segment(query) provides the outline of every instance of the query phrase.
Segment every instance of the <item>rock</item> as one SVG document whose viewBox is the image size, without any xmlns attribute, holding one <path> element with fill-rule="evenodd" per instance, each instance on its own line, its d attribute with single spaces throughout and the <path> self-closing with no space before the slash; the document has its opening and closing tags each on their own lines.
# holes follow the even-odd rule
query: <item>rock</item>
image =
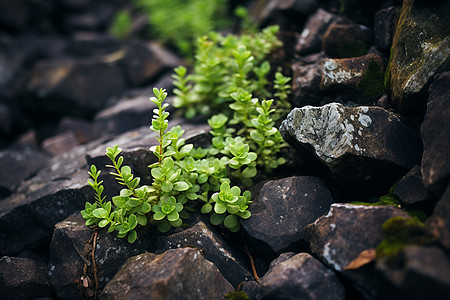
<svg viewBox="0 0 450 300">
<path fill-rule="evenodd" d="M 0 255 L 14 255 L 28 247 L 35 246 L 51 237 L 54 225 L 70 215 L 83 209 L 86 201 L 93 198 L 93 192 L 87 184 L 88 174 L 88 167 L 85 160 L 86 146 L 80 146 L 69 152 L 54 158 L 49 162 L 48 166 L 42 169 L 37 175 L 22 183 L 14 194 L 0 201 Z"/>
<path fill-rule="evenodd" d="M 336 203 L 331 205 L 330 210 L 327 215 L 320 217 L 316 221 L 305 228 L 306 236 L 311 248 L 312 253 L 328 266 L 348 278 L 363 294 L 373 297 L 376 293 L 377 284 L 373 265 L 367 265 L 361 268 L 354 270 L 345 270 L 351 261 L 358 257 L 361 252 L 368 249 L 376 248 L 383 238 L 382 224 L 391 217 L 398 216 L 408 216 L 404 211 L 392 206 L 368 206 Z"/>
<path fill-rule="evenodd" d="M 293 109 L 282 123 L 280 129 L 281 133 L 285 140 L 298 149 L 300 155 L 314 168 L 332 181 L 336 181 L 341 192 L 344 192 L 346 201 L 353 199 L 360 201 L 375 195 L 383 195 L 399 178 L 420 161 L 422 150 L 421 140 L 417 133 L 405 126 L 395 114 L 378 107 L 371 107 L 363 106 L 352 108 L 335 103 L 331 103 L 320 107 L 307 107 Z"/>
<path fill-rule="evenodd" d="M 447 14 L 450 9 L 450 2 L 445 1 L 429 4 L 415 0 L 403 1 L 403 6 L 393 40 L 390 60 L 386 79 L 390 88 L 392 105 L 403 114 L 414 115 L 422 115 L 425 110 L 426 100 L 426 91 L 433 76 L 439 72 L 449 70 L 450 64 L 450 19 Z"/>
<path fill-rule="evenodd" d="M 149 94 L 140 94 L 133 97 L 122 99 L 115 105 L 102 110 L 95 116 L 94 123 L 94 127 L 97 134 L 118 134 L 147 125 L 150 121 L 153 113 L 153 109 L 157 106 L 149 100 Z M 171 112 L 173 106 L 171 104 L 166 111 Z M 166 98 L 168 103 L 172 102 L 171 98 Z"/>
<path fill-rule="evenodd" d="M 247 235 L 253 239 L 264 245 L 264 247 L 254 247 L 259 251 L 264 251 L 268 247 L 269 254 L 274 253 L 278 253 L 289 248 L 294 243 L 303 241 L 304 237 L 303 231 L 305 226 L 313 221 L 326 212 L 334 201 L 329 191 L 323 182 L 319 178 L 304 176 L 297 176 L 276 180 L 272 180 L 264 184 L 258 196 L 252 204 L 251 209 L 252 214 L 251 218 L 241 221 L 242 226 Z"/>
<path fill-rule="evenodd" d="M 266 24 L 272 20 L 280 20 L 289 15 L 302 16 L 306 16 L 312 13 L 318 6 L 318 1 L 314 0 L 264 0 L 260 1 L 256 1 L 250 9 L 249 12 L 253 19 L 259 24 Z"/>
<path fill-rule="evenodd" d="M 102 1 L 97 1 L 95 2 L 91 2 L 89 8 L 82 11 L 72 11 L 65 14 L 63 20 L 62 18 L 61 30 L 68 34 L 73 33 L 79 31 L 100 31 L 108 26 L 112 19 L 115 13 L 114 8 L 110 3 Z"/>
<path fill-rule="evenodd" d="M 54 156 L 60 155 L 67 152 L 72 149 L 79 145 L 76 137 L 74 133 L 70 131 L 66 131 L 68 132 L 61 133 L 46 139 L 42 143 L 42 148 Z"/>
<path fill-rule="evenodd" d="M 169 250 L 159 256 L 151 253 L 146 253 L 130 258 L 126 262 L 115 276 L 106 286 L 101 295 L 100 299 L 134 299 L 138 300 L 143 299 L 221 299 L 225 294 L 233 289 L 230 283 L 226 281 L 214 265 L 203 257 L 200 251 L 192 248 L 177 249 Z"/>
<path fill-rule="evenodd" d="M 368 51 L 373 43 L 373 33 L 369 28 L 363 25 L 353 24 L 331 24 L 323 35 L 322 42 L 322 50 L 328 55 L 333 58 L 348 58 L 361 56 L 367 54 Z"/>
<path fill-rule="evenodd" d="M 82 119 L 78 119 L 70 117 L 63 117 L 59 123 L 57 129 L 57 133 L 72 132 L 75 136 L 78 144 L 85 144 L 93 140 L 97 137 L 94 131 L 93 125 L 92 123 Z"/>
<path fill-rule="evenodd" d="M 135 41 L 128 44 L 126 48 L 126 54 L 124 62 L 126 76 L 131 86 L 141 86 L 154 80 L 165 71 L 170 70 L 181 64 L 181 60 L 173 54 L 155 42 L 149 42 L 145 43 L 143 42 Z"/>
<path fill-rule="evenodd" d="M 166 251 L 172 249 L 187 247 L 194 247 L 201 250 L 205 258 L 213 263 L 227 280 L 236 288 L 241 283 L 253 279 L 253 277 L 246 268 L 243 263 L 244 259 L 242 255 L 231 249 L 224 240 L 214 230 L 210 228 L 204 223 L 200 221 L 193 226 L 180 232 L 165 236 L 161 236 L 151 241 L 149 250 L 158 254 Z"/>
<path fill-rule="evenodd" d="M 28 147 L 11 148 L 0 150 L 0 178 L 2 178 L 0 185 L 0 198 L 8 196 L 18 188 L 22 181 L 29 178 L 46 166 L 50 159 L 49 155 L 34 147 Z"/>
<path fill-rule="evenodd" d="M 270 269 L 283 262 L 287 260 L 296 255 L 296 253 L 294 252 L 285 252 L 281 254 L 275 259 L 270 263 L 269 269 Z"/>
<path fill-rule="evenodd" d="M 58 4 L 62 7 L 69 10 L 76 10 L 74 11 L 86 9 L 88 6 L 90 1 L 88 0 L 61 0 Z"/>
<path fill-rule="evenodd" d="M 3 256 L 0 260 L 0 299 L 18 300 L 27 299 L 34 299 L 54 296 L 52 289 L 50 286 L 48 276 L 48 268 L 47 264 L 26 258 Z"/>
<path fill-rule="evenodd" d="M 13 124 L 13 115 L 11 107 L 3 103 L 0 103 L 0 133 L 2 136 L 11 135 L 14 122 Z"/>
<path fill-rule="evenodd" d="M 85 225 L 85 221 L 78 212 L 57 224 L 56 223 L 50 247 L 50 257 L 51 265 L 49 274 L 51 283 L 58 297 L 62 299 L 75 299 L 78 294 L 82 294 L 86 297 L 93 294 L 95 290 L 95 278 L 92 261 L 92 243 L 89 243 L 94 232 L 89 227 Z M 116 238 L 113 234 L 109 234 L 102 230 L 98 235 L 94 254 L 97 268 L 98 268 L 97 276 L 100 290 L 104 287 L 109 280 L 113 277 L 118 270 L 119 266 L 124 263 L 127 258 L 144 252 L 148 244 L 145 239 L 140 236 L 133 244 L 129 244 L 125 239 Z M 83 278 L 90 282 L 87 287 L 83 287 Z M 81 256 L 85 257 L 85 260 L 90 262 L 90 266 L 86 265 Z M 86 267 L 86 273 L 83 272 Z"/>
<path fill-rule="evenodd" d="M 450 258 L 443 250 L 437 247 L 431 247 L 409 246 L 403 250 L 403 265 L 398 268 L 393 268 L 388 265 L 382 260 L 377 262 L 377 268 L 382 273 L 385 280 L 380 286 L 380 299 L 409 299 L 413 300 L 426 299 L 443 299 L 450 293 Z"/>
<path fill-rule="evenodd" d="M 427 221 L 426 223 L 438 240 L 441 245 L 448 250 L 450 250 L 450 218 L 449 220 L 450 212 L 450 184 L 436 205 L 433 213 Z"/>
<path fill-rule="evenodd" d="M 421 164 L 421 169 L 423 177 L 423 184 L 434 193 L 439 197 L 446 187 L 450 177 L 450 157 L 447 151 L 442 151 L 450 146 L 450 139 L 448 133 L 450 130 L 450 109 L 448 105 L 448 96 L 450 92 L 450 72 L 446 72 L 436 76 L 433 84 L 430 88 L 430 96 L 428 101 L 426 114 L 420 130 L 424 146 L 424 151 Z"/>
<path fill-rule="evenodd" d="M 326 59 L 322 61 L 322 76 L 320 86 L 321 90 L 325 93 L 335 95 L 343 95 L 344 98 L 355 101 L 360 104 L 368 104 L 377 100 L 384 92 L 383 74 L 385 62 L 381 56 L 374 54 L 368 54 L 363 56 L 354 58 L 334 59 Z"/>
<path fill-rule="evenodd" d="M 388 52 L 391 46 L 396 24 L 397 24 L 400 11 L 400 7 L 396 6 L 390 6 L 382 9 L 377 12 L 374 17 L 374 35 L 375 43 L 378 49 L 384 52 Z"/>
<path fill-rule="evenodd" d="M 339 10 L 341 14 L 348 17 L 352 20 L 356 21 L 358 23 L 370 26 L 372 25 L 373 17 L 376 12 L 380 8 L 380 4 L 385 1 L 381 0 L 376 0 L 368 2 L 363 1 L 345 0 L 339 0 Z"/>
<path fill-rule="evenodd" d="M 345 291 L 343 286 L 334 272 L 323 265 L 323 264 L 308 253 L 300 253 L 280 263 L 273 267 L 262 277 L 258 292 L 251 299 L 341 299 L 345 299 Z"/>
<path fill-rule="evenodd" d="M 310 55 L 318 58 L 315 62 L 310 64 L 306 64 L 305 62 L 301 61 L 292 64 L 293 75 L 292 86 L 294 96 L 292 100 L 292 104 L 296 107 L 302 107 L 306 105 L 311 105 L 318 106 L 322 98 L 322 94 L 320 90 L 321 74 L 322 66 L 321 62 L 323 58 L 328 58 L 321 55 Z"/>
<path fill-rule="evenodd" d="M 74 35 L 70 43 L 70 49 L 75 55 L 80 56 L 89 56 L 104 55 L 116 52 L 120 50 L 120 42 L 109 35 L 104 34 L 100 34 L 92 32 L 78 32 L 74 34 Z"/>
<path fill-rule="evenodd" d="M 325 32 L 330 24 L 337 18 L 337 16 L 324 10 L 320 7 L 316 12 L 309 17 L 305 25 L 303 30 L 298 39 L 297 43 L 295 47 L 296 52 L 301 55 L 306 55 L 311 53 L 320 52 L 322 45 L 322 37 Z"/>
<path fill-rule="evenodd" d="M 81 60 L 52 60 L 42 61 L 37 64 L 30 73 L 30 77 L 24 88 L 28 96 L 24 98 L 24 104 L 30 109 L 38 109 L 41 114 L 46 113 L 58 116 L 88 117 L 106 106 L 111 97 L 116 96 L 122 92 L 126 87 L 122 72 L 119 66 L 116 62 L 121 59 L 119 52 L 117 57 L 110 57 L 95 61 Z"/>
<path fill-rule="evenodd" d="M 416 165 L 401 179 L 395 191 L 395 195 L 397 195 L 402 203 L 408 206 L 429 201 L 434 199 L 433 194 L 424 187 L 422 179 L 421 169 L 419 165 Z"/>
<path fill-rule="evenodd" d="M 25 0 L 5 0 L 0 2 L 0 25 L 6 29 L 14 31 L 19 31 L 23 30 L 26 26 L 30 16 L 30 9 L 29 2 Z"/>
</svg>

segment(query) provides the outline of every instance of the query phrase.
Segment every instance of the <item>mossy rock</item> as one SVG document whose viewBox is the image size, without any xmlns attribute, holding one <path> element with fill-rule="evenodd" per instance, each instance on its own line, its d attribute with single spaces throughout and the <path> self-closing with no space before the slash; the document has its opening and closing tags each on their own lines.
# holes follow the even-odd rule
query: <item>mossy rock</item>
<svg viewBox="0 0 450 300">
<path fill-rule="evenodd" d="M 385 82 L 391 93 L 392 105 L 402 113 L 407 115 L 418 114 L 423 114 L 426 106 L 426 91 L 434 75 L 439 72 L 449 70 L 450 64 L 450 1 L 437 1 L 429 2 L 413 0 L 404 0 L 402 10 L 396 29 L 391 50 L 391 54 L 386 74 Z"/>
</svg>

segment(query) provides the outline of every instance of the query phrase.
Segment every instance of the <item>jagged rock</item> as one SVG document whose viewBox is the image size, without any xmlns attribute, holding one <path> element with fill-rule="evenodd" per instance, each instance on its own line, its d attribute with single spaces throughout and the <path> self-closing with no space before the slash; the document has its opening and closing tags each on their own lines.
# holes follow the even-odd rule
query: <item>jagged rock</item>
<svg viewBox="0 0 450 300">
<path fill-rule="evenodd" d="M 30 73 L 30 77 L 24 88 L 27 94 L 24 98 L 24 104 L 31 109 L 38 109 L 40 113 L 47 113 L 59 116 L 71 116 L 80 117 L 89 116 L 106 106 L 111 97 L 115 96 L 121 93 L 126 87 L 120 66 L 116 63 L 121 59 L 120 55 L 117 57 L 104 58 L 92 61 L 88 60 L 48 60 L 39 62 Z"/>
<path fill-rule="evenodd" d="M 427 221 L 427 224 L 440 243 L 442 245 L 448 250 L 450 250 L 450 218 L 449 220 L 450 212 L 450 184 L 441 198 L 436 205 L 433 213 Z"/>
<path fill-rule="evenodd" d="M 316 221 L 305 228 L 306 236 L 311 248 L 312 253 L 328 266 L 341 273 L 365 294 L 373 297 L 376 293 L 377 283 L 373 265 L 367 265 L 355 270 L 345 270 L 346 266 L 352 261 L 357 258 L 362 251 L 373 248 L 376 248 L 383 238 L 382 224 L 391 217 L 398 216 L 408 216 L 404 211 L 392 206 L 368 206 L 336 203 L 331 205 L 330 210 L 327 215 L 320 217 Z"/>
<path fill-rule="evenodd" d="M 252 214 L 251 218 L 241 221 L 242 226 L 246 233 L 253 239 L 263 244 L 266 247 L 254 247 L 260 251 L 265 251 L 268 246 L 269 250 L 266 251 L 277 253 L 287 248 L 296 242 L 301 242 L 304 238 L 303 228 L 326 212 L 334 201 L 329 191 L 323 182 L 319 178 L 304 176 L 298 176 L 270 181 L 264 184 L 257 198 L 252 204 L 251 209 Z"/>
<path fill-rule="evenodd" d="M 308 253 L 300 253 L 272 267 L 261 279 L 261 283 L 257 288 L 257 292 L 251 291 L 252 299 L 323 299 L 345 299 L 345 292 L 343 286 L 334 272 L 323 265 L 323 264 Z M 244 291 L 246 291 L 246 286 L 244 285 Z"/>
<path fill-rule="evenodd" d="M 450 258 L 441 248 L 435 247 L 408 246 L 403 251 L 402 267 L 391 267 L 383 260 L 377 262 L 377 269 L 381 271 L 385 280 L 380 286 L 380 299 L 409 299 L 413 300 L 426 299 L 430 299 L 437 300 L 446 298 L 450 291 Z"/>
<path fill-rule="evenodd" d="M 426 100 L 426 92 L 429 83 L 436 73 L 449 70 L 450 64 L 450 19 L 448 15 L 450 1 L 442 1 L 431 4 L 415 0 L 405 0 L 403 5 L 396 30 L 394 35 L 387 77 L 391 93 L 391 102 L 394 107 L 404 114 L 415 114 L 422 115 L 425 110 Z"/>
<path fill-rule="evenodd" d="M 0 151 L 0 178 L 3 178 L 0 182 L 0 198 L 6 197 L 18 188 L 22 181 L 29 178 L 47 165 L 50 159 L 49 155 L 34 147 L 21 147 L 19 148 L 9 148 Z"/>
<path fill-rule="evenodd" d="M 310 16 L 306 22 L 305 26 L 298 39 L 295 49 L 299 55 L 304 55 L 321 51 L 322 43 L 322 37 L 325 32 L 330 24 L 337 18 L 337 16 L 324 10 L 320 7 L 315 13 Z"/>
<path fill-rule="evenodd" d="M 450 130 L 450 108 L 448 104 L 448 96 L 450 92 L 450 72 L 446 72 L 436 76 L 433 84 L 430 88 L 430 96 L 428 100 L 426 115 L 420 129 L 424 147 L 424 151 L 422 159 L 421 168 L 424 186 L 429 189 L 439 197 L 446 187 L 450 177 L 450 156 L 446 150 L 450 145 L 450 139 L 448 133 Z"/>
<path fill-rule="evenodd" d="M 321 54 L 315 54 L 308 56 L 315 59 L 311 64 L 304 61 L 308 58 L 292 64 L 293 76 L 292 82 L 293 96 L 292 102 L 295 107 L 302 107 L 306 105 L 319 105 L 322 98 L 322 94 L 320 88 L 322 64 L 321 65 L 322 59 L 329 58 Z"/>
<path fill-rule="evenodd" d="M 433 194 L 424 187 L 422 177 L 420 165 L 416 165 L 400 180 L 396 189 L 395 193 L 399 198 L 402 203 L 406 205 L 413 205 L 422 202 L 422 203 L 434 199 Z"/>
<path fill-rule="evenodd" d="M 362 200 L 374 195 L 382 195 L 403 175 L 416 164 L 420 161 L 422 150 L 421 140 L 417 133 L 405 126 L 395 114 L 378 107 L 372 107 L 362 106 L 353 108 L 334 103 L 318 107 L 312 107 L 308 106 L 292 110 L 282 124 L 280 130 L 285 140 L 292 144 L 309 163 L 328 178 L 339 183 L 339 189 L 350 199 Z"/>
<path fill-rule="evenodd" d="M 131 86 L 140 86 L 150 82 L 163 73 L 164 71 L 171 70 L 175 67 L 181 64 L 181 60 L 173 54 L 155 42 L 148 42 L 146 43 L 138 41 L 130 42 L 126 47 L 126 55 L 124 61 L 125 73 Z"/>
<path fill-rule="evenodd" d="M 367 104 L 376 101 L 384 92 L 384 68 L 385 62 L 381 56 L 374 54 L 369 54 L 355 58 L 333 59 L 326 59 L 322 61 L 322 76 L 320 86 L 321 90 L 326 93 L 335 95 L 337 94 L 361 104 Z"/>
<path fill-rule="evenodd" d="M 255 1 L 249 12 L 256 22 L 260 24 L 264 24 L 272 20 L 277 20 L 281 19 L 288 14 L 291 15 L 297 15 L 306 16 L 313 12 L 318 6 L 318 1 L 314 0 L 263 0 L 261 1 Z"/>
<path fill-rule="evenodd" d="M 144 253 L 140 255 L 129 258 L 112 280 L 106 286 L 101 295 L 100 299 L 134 299 L 138 300 L 143 299 L 221 299 L 225 294 L 233 289 L 232 287 L 220 273 L 214 265 L 203 257 L 200 251 L 192 248 L 171 249 L 161 255 L 157 255 L 150 253 Z"/>
<path fill-rule="evenodd" d="M 60 155 L 67 152 L 72 149 L 78 146 L 79 144 L 76 137 L 74 133 L 70 131 L 68 131 L 53 136 L 44 140 L 42 143 L 42 148 L 54 156 Z"/>
<path fill-rule="evenodd" d="M 93 197 L 93 192 L 87 184 L 88 174 L 88 167 L 85 160 L 86 146 L 80 146 L 69 152 L 54 158 L 49 162 L 48 167 L 42 169 L 37 175 L 22 183 L 14 194 L 0 201 L 0 255 L 14 255 L 27 247 L 34 246 L 51 237 L 54 225 L 68 216 L 83 209 L 86 201 Z"/>
<path fill-rule="evenodd" d="M 148 94 L 140 94 L 126 99 L 122 99 L 115 105 L 107 108 L 99 112 L 95 117 L 94 125 L 95 131 L 99 134 L 111 133 L 112 134 L 117 134 L 125 132 L 129 130 L 138 128 L 143 126 L 149 124 L 153 111 L 157 107 L 154 103 L 150 101 Z M 165 102 L 171 104 L 173 97 L 169 97 Z M 167 111 L 171 112 L 173 106 L 169 104 Z"/>
<path fill-rule="evenodd" d="M 391 46 L 394 33 L 400 12 L 400 7 L 396 6 L 390 6 L 382 9 L 377 12 L 374 17 L 374 35 L 375 43 L 378 49 L 385 52 L 388 52 Z"/>
<path fill-rule="evenodd" d="M 47 264 L 26 258 L 3 256 L 0 260 L 0 299 L 16 300 L 44 298 L 53 296 L 52 288 L 50 287 L 48 275 L 48 268 Z"/>
<path fill-rule="evenodd" d="M 368 51 L 373 43 L 373 33 L 369 28 L 363 25 L 353 24 L 331 24 L 323 35 L 322 42 L 322 50 L 328 55 L 333 58 L 348 58 L 361 56 L 367 54 Z"/>
<path fill-rule="evenodd" d="M 108 35 L 91 32 L 79 32 L 75 33 L 70 43 L 70 49 L 75 55 L 80 56 L 85 56 L 104 55 L 112 53 L 119 51 L 121 47 L 119 41 Z"/>
<path fill-rule="evenodd" d="M 85 221 L 79 212 L 56 224 L 50 247 L 50 257 L 51 265 L 49 273 L 51 284 L 55 291 L 59 299 L 79 299 L 79 294 L 86 296 L 93 295 L 95 289 L 95 276 L 91 257 L 93 243 L 88 243 L 95 232 L 85 225 Z M 146 239 L 140 236 L 133 244 L 129 244 L 125 239 L 116 238 L 113 234 L 109 234 L 102 230 L 98 235 L 95 244 L 95 259 L 98 270 L 97 275 L 100 290 L 105 286 L 118 270 L 119 266 L 124 263 L 127 258 L 144 252 L 148 244 Z M 83 278 L 87 278 L 88 286 L 83 288 Z M 85 267 L 85 263 L 81 255 L 91 264 Z M 87 268 L 85 274 L 83 268 Z"/>
<path fill-rule="evenodd" d="M 246 268 L 243 263 L 244 259 L 242 255 L 231 249 L 223 239 L 212 229 L 207 226 L 204 222 L 200 221 L 193 226 L 180 232 L 165 236 L 160 236 L 150 242 L 150 246 L 149 250 L 158 254 L 166 251 L 172 249 L 187 247 L 194 247 L 200 249 L 205 258 L 213 263 L 227 280 L 236 288 L 241 283 L 252 279 L 253 277 Z"/>
</svg>

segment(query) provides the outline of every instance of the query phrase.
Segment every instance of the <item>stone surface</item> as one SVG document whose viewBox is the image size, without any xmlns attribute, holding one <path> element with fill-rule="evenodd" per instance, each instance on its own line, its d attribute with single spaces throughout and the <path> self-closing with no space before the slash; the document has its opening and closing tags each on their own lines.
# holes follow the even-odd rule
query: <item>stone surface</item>
<svg viewBox="0 0 450 300">
<path fill-rule="evenodd" d="M 328 56 L 318 55 L 310 55 L 316 59 L 313 63 L 307 63 L 302 60 L 293 64 L 292 65 L 293 76 L 292 83 L 293 95 L 292 104 L 296 107 L 301 107 L 307 105 L 319 105 L 322 98 L 322 94 L 320 88 L 322 66 L 321 61 Z"/>
<path fill-rule="evenodd" d="M 253 277 L 249 272 L 243 263 L 244 259 L 243 255 L 230 248 L 222 237 L 204 223 L 200 221 L 193 226 L 180 232 L 165 236 L 157 237 L 150 242 L 150 251 L 158 254 L 166 251 L 172 249 L 187 247 L 194 247 L 201 250 L 205 258 L 213 263 L 227 280 L 236 288 L 241 283 L 253 279 Z"/>
<path fill-rule="evenodd" d="M 403 249 L 403 265 L 397 268 L 393 268 L 389 266 L 382 260 L 377 263 L 377 268 L 383 275 L 386 282 L 380 285 L 380 299 L 409 299 L 413 300 L 426 299 L 431 299 L 436 300 L 446 298 L 450 291 L 450 259 L 447 253 L 437 247 L 430 247 L 410 246 Z"/>
<path fill-rule="evenodd" d="M 102 60 L 52 60 L 42 61 L 37 64 L 30 73 L 29 78 L 24 88 L 25 89 L 24 104 L 31 109 L 39 109 L 41 113 L 45 113 L 60 116 L 68 116 L 83 117 L 90 116 L 95 112 L 107 106 L 109 98 L 120 94 L 126 87 L 121 69 L 117 62 L 122 59 L 120 52 L 117 56 L 102 58 Z"/>
<path fill-rule="evenodd" d="M 19 31 L 24 29 L 30 16 L 30 7 L 28 1 L 24 0 L 5 0 L 0 2 L 0 24 L 6 29 L 14 31 Z"/>
<path fill-rule="evenodd" d="M 81 119 L 74 118 L 68 117 L 63 117 L 58 125 L 57 133 L 72 132 L 75 136 L 78 144 L 85 144 L 93 140 L 97 137 L 94 131 L 93 125 L 91 122 Z"/>
<path fill-rule="evenodd" d="M 363 25 L 353 24 L 331 24 L 322 37 L 322 50 L 328 55 L 333 58 L 348 58 L 361 56 L 367 54 L 368 51 L 373 43 L 373 33 L 369 28 Z"/>
<path fill-rule="evenodd" d="M 396 6 L 390 6 L 380 10 L 375 14 L 374 19 L 374 35 L 375 43 L 378 49 L 385 52 L 389 51 L 391 46 L 394 33 L 400 12 L 400 7 Z"/>
<path fill-rule="evenodd" d="M 20 300 L 25 299 L 34 299 L 54 296 L 52 289 L 50 286 L 48 276 L 48 268 L 47 264 L 26 258 L 3 256 L 0 260 L 0 299 Z"/>
<path fill-rule="evenodd" d="M 395 191 L 395 195 L 397 195 L 402 203 L 406 205 L 412 205 L 434 199 L 433 194 L 424 187 L 422 179 L 421 169 L 419 165 L 416 165 L 401 179 Z"/>
<path fill-rule="evenodd" d="M 440 244 L 450 251 L 450 198 L 450 184 L 436 205 L 433 213 L 427 221 L 426 225 L 427 224 L 433 233 L 437 238 Z"/>
<path fill-rule="evenodd" d="M 337 203 L 331 205 L 330 210 L 327 215 L 320 217 L 313 223 L 307 226 L 305 230 L 311 249 L 312 253 L 328 266 L 333 269 L 341 273 L 347 278 L 365 294 L 373 297 L 376 293 L 377 284 L 375 275 L 373 265 L 367 265 L 361 268 L 354 270 L 345 270 L 345 267 L 352 261 L 359 256 L 362 251 L 373 248 L 376 248 L 383 238 L 382 224 L 388 219 L 395 216 L 407 216 L 407 214 L 401 210 L 392 206 L 368 206 Z"/>
<path fill-rule="evenodd" d="M 72 149 L 79 145 L 76 137 L 74 133 L 70 131 L 65 132 L 61 133 L 46 139 L 42 143 L 42 148 L 46 151 L 54 156 L 60 155 L 67 152 Z"/>
<path fill-rule="evenodd" d="M 381 56 L 374 54 L 368 54 L 355 58 L 333 59 L 326 59 L 322 61 L 322 76 L 320 86 L 321 90 L 326 93 L 336 95 L 343 95 L 344 98 L 350 99 L 360 104 L 367 104 L 376 101 L 384 92 L 384 86 L 383 79 L 385 62 Z"/>
<path fill-rule="evenodd" d="M 249 237 L 262 243 L 273 252 L 276 253 L 286 249 L 294 243 L 304 240 L 304 227 L 326 212 L 334 201 L 329 191 L 323 182 L 319 178 L 304 176 L 297 176 L 276 180 L 272 180 L 264 184 L 257 198 L 253 200 L 251 208 L 252 215 L 249 219 L 241 221 L 242 226 Z M 256 250 L 263 251 L 264 249 L 256 246 Z"/>
<path fill-rule="evenodd" d="M 308 253 L 300 253 L 280 263 L 273 267 L 261 278 L 261 282 L 257 292 L 253 294 L 251 299 L 338 299 L 345 299 L 345 292 L 343 286 L 334 272 L 323 265 L 323 264 Z M 244 291 L 246 290 L 244 285 Z"/>
<path fill-rule="evenodd" d="M 69 45 L 71 52 L 77 56 L 85 56 L 104 55 L 108 54 L 113 53 L 120 50 L 121 46 L 118 40 L 115 39 L 109 35 L 101 34 L 90 32 L 79 32 L 75 33 Z"/>
<path fill-rule="evenodd" d="M 450 19 L 448 15 L 450 8 L 450 1 L 439 1 L 430 5 L 426 2 L 414 0 L 403 1 L 402 9 L 394 36 L 387 78 L 391 92 L 391 100 L 394 107 L 404 114 L 422 114 L 425 109 L 426 101 L 425 93 L 429 83 L 435 74 L 449 69 L 450 65 Z"/>
<path fill-rule="evenodd" d="M 92 295 L 95 289 L 95 278 L 92 261 L 92 243 L 88 243 L 93 234 L 93 230 L 85 225 L 85 220 L 77 213 L 56 224 L 50 248 L 50 281 L 58 297 L 62 299 L 73 299 L 79 294 L 86 296 Z M 98 235 L 94 254 L 97 268 L 98 268 L 97 276 L 99 284 L 100 291 L 115 274 L 120 266 L 127 258 L 144 252 L 148 244 L 146 239 L 140 236 L 133 244 L 129 244 L 125 239 L 117 239 L 114 234 L 109 234 L 102 230 Z M 83 287 L 83 278 L 89 277 L 90 284 L 86 287 Z M 88 267 L 80 256 L 83 255 L 90 264 Z"/>
<path fill-rule="evenodd" d="M 332 14 L 321 8 L 319 8 L 316 12 L 309 17 L 298 39 L 295 49 L 298 54 L 304 55 L 321 51 L 322 43 L 322 37 L 328 27 L 337 17 L 336 15 Z"/>
<path fill-rule="evenodd" d="M 433 84 L 430 88 L 430 95 L 428 101 L 426 114 L 420 130 L 424 146 L 424 151 L 421 164 L 421 169 L 423 177 L 423 182 L 426 187 L 434 192 L 438 196 L 444 191 L 450 178 L 450 156 L 446 150 L 450 145 L 450 138 L 448 132 L 450 132 L 450 108 L 448 104 L 448 96 L 450 93 L 450 71 L 436 76 Z"/>
<path fill-rule="evenodd" d="M 0 182 L 0 199 L 9 195 L 18 188 L 22 181 L 27 179 L 38 172 L 38 171 L 46 166 L 50 159 L 50 156 L 37 148 L 28 146 L 26 147 L 4 149 L 0 151 L 0 178 L 3 178 Z"/>
<path fill-rule="evenodd" d="M 220 299 L 227 293 L 233 290 L 231 284 L 226 281 L 214 265 L 203 257 L 200 251 L 192 248 L 183 248 L 177 249 L 169 250 L 159 256 L 151 253 L 146 253 L 130 258 L 126 262 L 115 276 L 106 286 L 101 295 L 100 299 L 177 299 Z"/>
<path fill-rule="evenodd" d="M 359 201 L 371 196 L 385 194 L 395 181 L 420 161 L 422 150 L 421 140 L 417 133 L 405 126 L 395 114 L 378 107 L 371 107 L 363 106 L 351 108 L 336 103 L 332 103 L 319 107 L 308 106 L 292 110 L 282 124 L 280 130 L 285 139 L 299 150 L 300 155 L 304 156 L 306 162 L 320 170 L 329 178 L 339 183 L 338 188 L 345 191 L 347 199 L 355 199 Z"/>
</svg>

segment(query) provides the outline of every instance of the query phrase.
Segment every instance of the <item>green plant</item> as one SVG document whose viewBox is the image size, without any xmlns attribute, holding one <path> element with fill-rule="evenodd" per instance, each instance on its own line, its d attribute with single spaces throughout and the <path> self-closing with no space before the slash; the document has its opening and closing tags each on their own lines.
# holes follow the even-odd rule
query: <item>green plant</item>
<svg viewBox="0 0 450 300">
<path fill-rule="evenodd" d="M 124 10 L 119 10 L 114 17 L 113 21 L 109 30 L 111 34 L 111 35 L 121 40 L 123 40 L 127 38 L 129 34 L 131 29 L 132 21 L 131 17 L 128 11 Z"/>
</svg>

